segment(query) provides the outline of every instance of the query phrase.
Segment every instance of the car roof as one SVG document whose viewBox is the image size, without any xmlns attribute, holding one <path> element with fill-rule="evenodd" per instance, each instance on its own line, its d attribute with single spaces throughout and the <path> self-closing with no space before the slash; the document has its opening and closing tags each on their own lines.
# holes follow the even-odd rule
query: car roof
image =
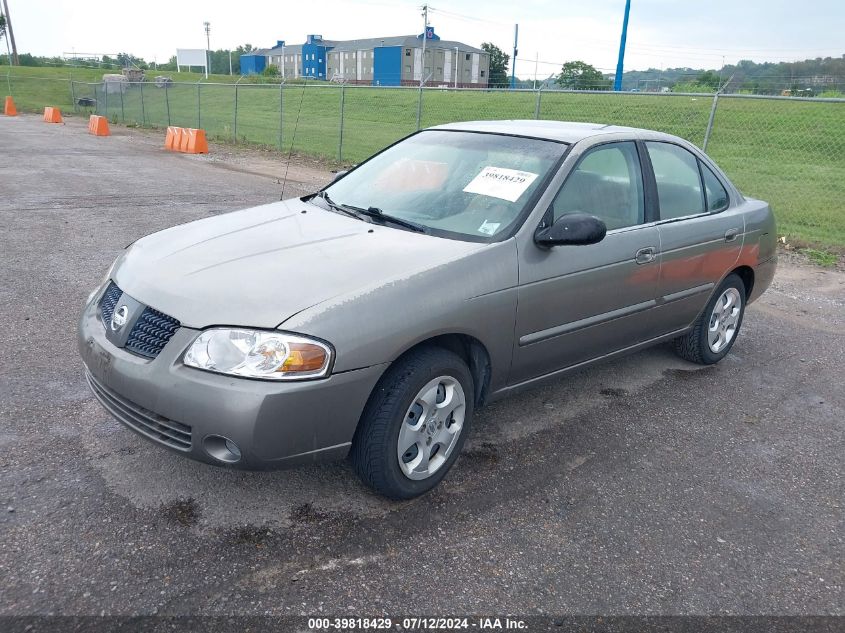
<svg viewBox="0 0 845 633">
<path fill-rule="evenodd" d="M 642 137 L 676 139 L 676 137 L 667 134 L 636 128 L 597 123 L 569 122 L 546 120 L 496 120 L 494 121 L 473 121 L 452 123 L 436 126 L 428 129 L 480 132 L 512 135 L 539 138 L 568 143 L 575 143 L 589 137 L 608 134 L 627 133 L 636 138 Z"/>
</svg>

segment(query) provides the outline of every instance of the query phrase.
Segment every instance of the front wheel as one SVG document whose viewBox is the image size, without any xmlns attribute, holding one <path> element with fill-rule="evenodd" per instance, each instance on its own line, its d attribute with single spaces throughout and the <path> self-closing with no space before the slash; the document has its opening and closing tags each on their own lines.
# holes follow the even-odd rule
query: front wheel
<svg viewBox="0 0 845 633">
<path fill-rule="evenodd" d="M 354 438 L 350 457 L 356 472 L 365 483 L 381 494 L 396 499 L 408 499 L 427 492 L 440 482 L 457 459 L 466 437 L 473 412 L 473 378 L 465 362 L 455 354 L 447 350 L 435 347 L 418 350 L 399 360 L 378 383 L 366 406 Z"/>
<path fill-rule="evenodd" d="M 737 274 L 731 274 L 722 283 L 690 331 L 675 340 L 676 352 L 685 359 L 699 364 L 708 365 L 717 363 L 727 355 L 734 343 L 741 327 L 746 303 L 746 289 L 742 280 Z"/>
</svg>

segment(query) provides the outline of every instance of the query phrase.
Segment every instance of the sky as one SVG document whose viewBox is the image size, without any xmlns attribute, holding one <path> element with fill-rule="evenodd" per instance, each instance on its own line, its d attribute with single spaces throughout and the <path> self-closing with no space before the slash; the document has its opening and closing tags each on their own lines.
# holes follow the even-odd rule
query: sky
<svg viewBox="0 0 845 633">
<path fill-rule="evenodd" d="M 40 55 L 111 54 L 127 52 L 150 61 L 166 61 L 179 48 L 205 48 L 204 20 L 211 23 L 211 49 L 233 48 L 245 43 L 268 48 L 281 39 L 290 44 L 303 43 L 308 33 L 322 34 L 326 39 L 350 39 L 422 33 L 421 2 L 401 0 L 253 0 L 236 4 L 228 0 L 145 0 L 141 2 L 116 2 L 112 0 L 8 0 L 18 51 Z M 703 3 L 684 0 L 632 0 L 625 70 L 675 67 L 716 68 L 745 59 L 757 61 L 789 61 L 845 54 L 845 0 L 709 0 Z M 581 59 L 609 73 L 615 69 L 625 0 L 434 0 L 428 19 L 440 37 L 477 46 L 487 40 L 512 54 L 514 24 L 519 23 L 518 77 L 542 79 L 558 71 L 564 61 Z"/>
</svg>

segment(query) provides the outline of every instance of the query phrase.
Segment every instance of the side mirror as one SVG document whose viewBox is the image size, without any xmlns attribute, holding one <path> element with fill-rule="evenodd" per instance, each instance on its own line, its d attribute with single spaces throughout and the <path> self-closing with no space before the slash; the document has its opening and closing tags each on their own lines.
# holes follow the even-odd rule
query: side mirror
<svg viewBox="0 0 845 633">
<path fill-rule="evenodd" d="M 592 215 L 581 213 L 576 213 L 562 216 L 550 226 L 546 227 L 541 225 L 534 234 L 534 242 L 539 246 L 548 248 L 561 245 L 588 245 L 597 243 L 603 240 L 607 231 L 607 227 L 603 221 Z"/>
<path fill-rule="evenodd" d="M 343 177 L 349 173 L 349 171 L 347 170 L 341 170 L 336 172 L 332 180 L 329 184 L 332 184 L 343 178 Z"/>
</svg>

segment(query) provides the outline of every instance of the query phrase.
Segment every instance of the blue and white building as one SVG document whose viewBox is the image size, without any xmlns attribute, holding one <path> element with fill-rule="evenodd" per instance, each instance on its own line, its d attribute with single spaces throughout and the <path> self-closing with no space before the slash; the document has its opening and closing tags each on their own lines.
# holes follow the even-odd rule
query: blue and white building
<svg viewBox="0 0 845 633">
<path fill-rule="evenodd" d="M 423 78 L 426 86 L 438 86 L 486 88 L 489 80 L 489 54 L 482 50 L 456 41 L 442 40 L 430 26 L 426 33 L 425 52 L 423 56 L 423 35 L 394 36 L 343 41 L 328 40 L 319 35 L 308 35 L 305 44 L 289 45 L 280 40 L 273 48 L 254 51 L 252 56 L 264 59 L 242 61 L 242 73 L 261 72 L 266 65 L 276 65 L 284 78 L 306 78 L 355 84 L 385 86 L 418 85 Z"/>
</svg>

